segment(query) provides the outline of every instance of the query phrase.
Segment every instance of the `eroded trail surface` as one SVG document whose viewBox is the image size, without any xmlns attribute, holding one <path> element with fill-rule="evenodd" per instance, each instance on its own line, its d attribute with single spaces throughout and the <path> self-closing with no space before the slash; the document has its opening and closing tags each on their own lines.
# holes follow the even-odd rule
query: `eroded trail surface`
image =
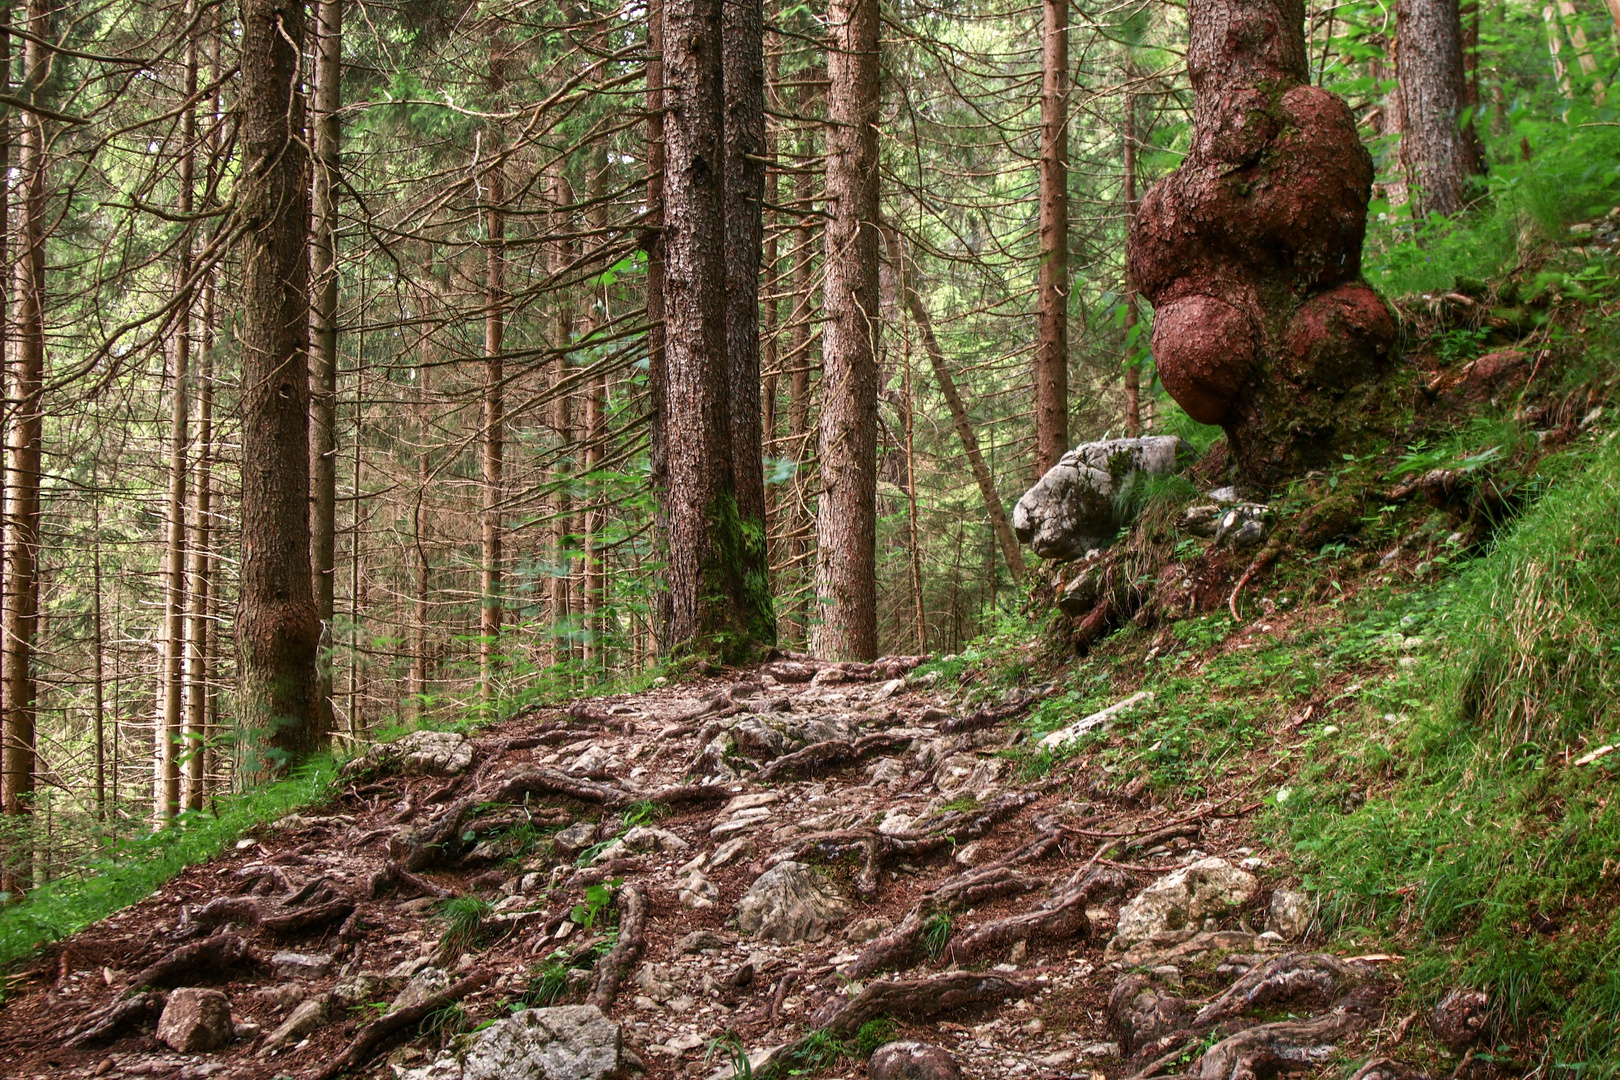
<svg viewBox="0 0 1620 1080">
<path fill-rule="evenodd" d="M 1164 805 L 1075 757 L 1047 775 L 1023 779 L 1012 755 L 1030 695 L 967 711 L 955 704 L 960 688 L 912 674 L 918 658 L 890 658 L 869 666 L 782 660 L 748 671 L 506 722 L 472 737 L 423 732 L 369 754 L 326 807 L 285 818 L 134 906 L 56 947 L 13 985 L 0 1019 L 0 1076 L 256 1077 L 400 1076 L 412 1080 L 581 1080 L 613 1076 L 732 1076 L 745 1049 L 754 1075 L 1047 1077 L 1185 1074 L 1224 1080 L 1365 1057 L 1398 1026 L 1384 1006 L 1395 979 L 1386 961 L 1309 952 L 1310 906 L 1248 834 L 1257 778 L 1198 802 Z M 1366 1071 L 1396 1074 L 1398 1066 L 1375 1060 Z"/>
</svg>

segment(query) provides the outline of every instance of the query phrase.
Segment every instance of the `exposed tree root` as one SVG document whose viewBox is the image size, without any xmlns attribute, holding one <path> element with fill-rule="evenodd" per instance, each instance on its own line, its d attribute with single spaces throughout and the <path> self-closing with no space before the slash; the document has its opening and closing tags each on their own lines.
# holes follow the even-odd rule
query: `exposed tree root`
<svg viewBox="0 0 1620 1080">
<path fill-rule="evenodd" d="M 982 708 L 962 717 L 954 717 L 941 724 L 940 731 L 944 734 L 966 733 L 986 729 L 1027 712 L 1034 703 L 1034 699 L 1030 700 Z"/>
<path fill-rule="evenodd" d="M 1035 992 L 1037 984 L 992 973 L 957 971 L 916 979 L 886 981 L 870 984 L 852 999 L 833 999 L 814 1015 L 812 1023 L 842 1037 L 852 1034 L 868 1021 L 884 1014 L 903 1020 L 924 1020 L 956 1009 L 987 1002 L 1026 997 Z"/>
<path fill-rule="evenodd" d="M 453 895 L 452 891 L 406 870 L 398 861 L 388 860 L 382 869 L 372 875 L 369 885 L 369 895 L 375 899 L 391 889 L 423 896 L 446 898 Z"/>
<path fill-rule="evenodd" d="M 366 1061 L 394 1036 L 412 1029 L 433 1013 L 460 1000 L 489 981 L 491 973 L 480 968 L 465 978 L 417 1005 L 391 1012 L 368 1024 L 357 1034 L 344 1053 L 314 1076 L 314 1080 L 329 1080 Z"/>
<path fill-rule="evenodd" d="M 874 754 L 890 751 L 908 745 L 912 737 L 883 734 L 873 734 L 854 740 L 829 740 L 808 745 L 799 750 L 775 759 L 760 769 L 757 778 L 762 783 L 788 776 L 805 776 L 856 763 Z"/>
<path fill-rule="evenodd" d="M 258 922 L 263 928 L 277 934 L 291 934 L 346 919 L 355 911 L 356 905 L 352 900 L 340 899 L 320 904 L 282 911 L 261 916 Z"/>
<path fill-rule="evenodd" d="M 1197 1013 L 1193 1025 L 1203 1029 L 1225 1019 L 1277 1002 L 1325 1004 L 1339 997 L 1351 987 L 1373 979 L 1377 973 L 1369 964 L 1345 960 L 1328 954 L 1291 952 L 1278 956 L 1247 973 Z"/>
<path fill-rule="evenodd" d="M 645 943 L 646 901 L 640 889 L 634 885 L 625 885 L 617 892 L 616 903 L 619 913 L 619 936 L 614 948 L 598 962 L 589 1002 L 605 1012 L 610 1008 L 626 978 L 643 951 Z"/>
<path fill-rule="evenodd" d="M 1188 1074 L 1189 1080 L 1269 1080 L 1279 1072 L 1311 1070 L 1331 1058 L 1337 1051 L 1336 1041 L 1364 1026 L 1365 1021 L 1354 1013 L 1334 1012 L 1306 1021 L 1293 1020 L 1259 1025 L 1227 1038 L 1210 1048 Z"/>
<path fill-rule="evenodd" d="M 154 963 L 136 974 L 129 982 L 130 987 L 171 985 L 184 980 L 199 970 L 213 972 L 236 964 L 252 955 L 245 940 L 236 934 L 220 933 L 198 942 L 176 948 Z"/>
<path fill-rule="evenodd" d="M 127 1025 L 136 1024 L 143 1026 L 155 1023 L 161 1013 L 165 1003 L 165 996 L 160 992 L 146 991 L 118 1001 L 93 1015 L 88 1026 L 65 1041 L 67 1047 L 78 1049 L 115 1036 Z"/>
<path fill-rule="evenodd" d="M 1086 914 L 1086 906 L 1095 896 L 1121 891 L 1129 882 L 1120 871 L 1109 869 L 1093 869 L 1032 911 L 996 921 L 980 927 L 948 947 L 947 956 L 954 963 L 966 963 L 976 957 L 1008 948 L 1017 942 L 1034 940 L 1063 941 L 1090 936 L 1090 921 Z"/>
</svg>

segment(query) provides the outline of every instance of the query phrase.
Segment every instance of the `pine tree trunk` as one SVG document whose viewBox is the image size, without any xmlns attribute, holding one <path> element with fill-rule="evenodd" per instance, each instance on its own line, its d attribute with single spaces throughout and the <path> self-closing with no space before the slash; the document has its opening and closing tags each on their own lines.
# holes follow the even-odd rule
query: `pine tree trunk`
<svg viewBox="0 0 1620 1080">
<path fill-rule="evenodd" d="M 1401 98 L 1404 127 L 1401 143 L 1401 156 L 1414 206 L 1419 216 L 1457 213 L 1464 204 L 1469 178 L 1483 172 L 1482 153 L 1471 123 L 1461 124 L 1467 98 L 1458 0 L 1400 0 L 1397 6 L 1398 87 Z"/>
<path fill-rule="evenodd" d="M 1126 403 L 1125 431 L 1127 436 L 1135 438 L 1142 433 L 1140 393 L 1141 364 L 1135 359 L 1143 353 L 1136 345 L 1130 343 L 1130 337 L 1138 322 L 1136 294 L 1127 269 L 1124 302 L 1128 354 L 1123 374 Z M 1128 87 L 1124 95 L 1123 176 L 1126 226 L 1128 231 L 1137 213 L 1137 153 L 1136 102 L 1134 92 Z M 1134 78 L 1134 66 L 1127 65 L 1127 82 Z"/>
<path fill-rule="evenodd" d="M 663 240 L 664 371 L 662 440 L 668 478 L 663 494 L 667 524 L 669 612 L 666 648 L 734 655 L 747 642 L 748 628 L 740 573 L 742 534 L 732 468 L 731 410 L 726 342 L 725 181 L 721 0 L 669 0 L 665 7 L 663 62 L 665 89 Z"/>
<path fill-rule="evenodd" d="M 759 308 L 766 142 L 764 99 L 763 11 L 760 0 L 727 0 L 723 5 L 724 154 L 725 332 L 728 358 L 732 472 L 741 536 L 739 553 L 744 606 L 741 613 L 750 639 L 765 646 L 776 643 L 776 623 L 771 597 L 766 532 L 767 516 L 763 469 Z"/>
<path fill-rule="evenodd" d="M 574 440 L 572 394 L 567 382 L 570 370 L 567 350 L 575 333 L 575 312 L 566 291 L 555 298 L 555 347 L 559 350 L 553 363 L 552 380 L 551 425 L 558 441 L 558 451 L 551 473 L 553 519 L 551 527 L 552 571 L 550 597 L 554 664 L 572 660 L 571 614 L 573 606 L 572 589 L 573 563 L 571 545 L 573 502 L 569 488 L 571 473 L 569 461 Z M 569 232 L 567 211 L 574 199 L 561 159 L 553 163 L 549 180 L 555 234 Z M 549 254 L 551 275 L 563 276 L 572 260 L 571 246 L 567 240 L 553 241 Z"/>
<path fill-rule="evenodd" d="M 879 97 L 879 13 L 877 0 L 833 0 L 827 12 L 830 35 L 826 189 L 829 211 L 824 238 L 825 252 L 822 405 L 819 434 L 819 462 L 822 490 L 818 506 L 815 628 L 812 637 L 815 654 L 837 660 L 871 660 L 878 651 L 875 588 L 877 395 L 878 377 L 874 347 L 880 299 L 878 265 L 879 170 L 877 128 Z"/>
<path fill-rule="evenodd" d="M 648 0 L 648 60 L 646 66 L 647 159 L 645 189 L 649 225 L 642 242 L 648 256 L 646 296 L 649 436 L 649 483 L 655 498 L 654 521 L 654 544 L 661 558 L 669 553 L 668 379 L 664 290 L 666 244 L 663 237 L 666 154 L 665 92 L 664 88 L 665 0 Z M 649 626 L 660 649 L 667 644 L 673 618 L 671 594 L 667 585 L 653 589 L 649 605 Z"/>
<path fill-rule="evenodd" d="M 430 331 L 425 321 L 427 305 L 424 298 L 424 325 L 418 381 L 421 420 L 419 432 L 420 446 L 417 456 L 417 472 L 418 488 L 413 505 L 413 532 L 416 572 L 412 658 L 407 690 L 414 703 L 414 714 L 420 720 L 427 712 L 425 697 L 428 687 L 431 566 L 427 553 L 428 537 L 424 504 L 431 479 L 431 462 L 427 448 L 430 444 L 430 388 L 432 351 Z"/>
<path fill-rule="evenodd" d="M 241 7 L 241 138 L 244 161 L 239 209 L 244 227 L 242 261 L 242 558 L 236 631 L 240 686 L 237 707 L 242 733 L 240 773 L 249 785 L 279 773 L 317 747 L 321 735 L 315 712 L 315 671 L 319 629 L 311 581 L 309 487 L 308 265 L 306 255 L 308 198 L 303 130 L 304 102 L 295 90 L 305 27 L 302 7 L 268 0 L 243 0 Z"/>
<path fill-rule="evenodd" d="M 1042 80 L 1040 102 L 1039 233 L 1038 315 L 1034 370 L 1036 437 L 1035 470 L 1038 477 L 1054 466 L 1068 449 L 1068 305 L 1070 292 L 1068 250 L 1068 0 L 1043 0 Z"/>
<path fill-rule="evenodd" d="M 337 324 L 338 278 L 336 259 L 337 193 L 340 182 L 340 117 L 342 64 L 341 35 L 344 0 L 318 0 L 313 4 L 315 79 L 311 125 L 314 157 L 311 253 L 311 393 L 310 448 L 312 499 L 311 546 L 316 611 L 320 627 L 315 708 L 321 732 L 334 729 L 332 705 L 335 601 L 338 330 Z"/>
<path fill-rule="evenodd" d="M 482 404 L 482 468 L 480 624 L 480 700 L 488 706 L 496 696 L 495 677 L 501 649 L 500 639 L 503 618 L 502 581 L 504 430 L 504 369 L 502 352 L 505 326 L 505 192 L 503 171 L 498 165 L 487 174 L 486 244 L 487 250 L 484 343 L 484 382 Z"/>
<path fill-rule="evenodd" d="M 186 763 L 183 805 L 187 810 L 201 810 L 207 791 L 206 751 L 207 739 L 207 701 L 210 690 L 209 607 L 213 590 L 210 539 L 212 522 L 213 400 L 213 365 L 215 298 L 212 276 L 204 284 L 201 360 L 198 381 L 197 453 L 194 466 L 193 499 L 188 594 L 188 658 L 185 730 Z"/>
<path fill-rule="evenodd" d="M 814 283 L 815 230 L 812 211 L 813 181 L 809 163 L 814 151 L 813 140 L 806 134 L 795 181 L 794 198 L 799 214 L 792 235 L 793 266 L 792 271 L 789 344 L 786 362 L 790 370 L 788 431 L 789 451 L 796 465 L 790 496 L 788 557 L 792 570 L 786 575 L 793 600 L 788 606 L 790 630 L 785 636 L 796 643 L 807 641 L 810 623 L 804 566 L 808 556 L 813 524 L 808 513 L 808 474 L 814 458 L 809 425 L 811 389 L 810 376 L 814 365 L 812 351 L 812 307 Z"/>
<path fill-rule="evenodd" d="M 599 548 L 606 519 L 599 482 L 594 478 L 604 459 L 607 430 L 606 400 L 608 383 L 604 374 L 591 376 L 586 401 L 584 467 L 587 496 L 584 527 L 583 659 L 592 672 L 603 672 L 606 666 L 604 611 L 606 584 L 605 566 Z M 606 244 L 607 223 L 603 198 L 608 166 L 605 144 L 599 143 L 593 148 L 588 186 L 588 223 L 598 245 Z M 584 332 L 588 337 L 600 325 L 609 322 L 607 304 L 610 286 L 597 286 L 595 298 L 588 307 Z"/>
<path fill-rule="evenodd" d="M 15 310 L 17 345 L 8 391 L 12 412 L 7 441 L 6 526 L 6 582 L 3 623 L 4 761 L 0 784 L 0 806 L 8 816 L 28 813 L 33 803 L 35 756 L 35 682 L 33 666 L 39 591 L 37 572 L 40 541 L 40 480 L 43 421 L 45 220 L 47 176 L 44 121 L 38 114 L 21 113 L 16 187 L 20 196 Z M 23 97 L 32 97 L 49 70 L 49 9 L 43 0 L 29 0 L 26 20 L 31 36 L 23 46 Z"/>
</svg>

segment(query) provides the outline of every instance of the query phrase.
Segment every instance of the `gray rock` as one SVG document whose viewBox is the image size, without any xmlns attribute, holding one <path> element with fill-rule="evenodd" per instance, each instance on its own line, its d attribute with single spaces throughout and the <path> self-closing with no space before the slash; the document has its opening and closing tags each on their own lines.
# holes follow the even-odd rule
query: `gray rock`
<svg viewBox="0 0 1620 1080">
<path fill-rule="evenodd" d="M 394 999 L 389 1008 L 388 1012 L 395 1012 L 421 1004 L 450 985 L 449 974 L 442 968 L 429 966 L 416 973 Z"/>
<path fill-rule="evenodd" d="M 156 1036 L 159 1041 L 179 1053 L 206 1053 L 222 1049 L 230 1044 L 234 1036 L 229 998 L 222 992 L 214 989 L 182 988 L 171 991 L 158 1022 Z"/>
<path fill-rule="evenodd" d="M 738 927 L 745 934 L 786 944 L 802 940 L 820 940 L 831 925 L 848 917 L 848 908 L 844 901 L 805 864 L 786 860 L 759 876 L 738 903 L 736 911 Z"/>
<path fill-rule="evenodd" d="M 463 1039 L 460 1046 L 442 1055 L 429 1066 L 401 1071 L 399 1080 L 616 1080 L 627 1064 L 619 1026 L 611 1022 L 593 1005 L 524 1010 Z"/>
<path fill-rule="evenodd" d="M 675 942 L 673 951 L 678 955 L 696 954 L 706 950 L 722 949 L 736 942 L 735 935 L 724 935 L 708 929 L 699 929 L 686 934 Z"/>
<path fill-rule="evenodd" d="M 860 944 L 873 940 L 894 929 L 894 924 L 891 919 L 880 916 L 861 920 L 852 924 L 846 928 L 844 938 L 851 943 Z"/>
<path fill-rule="evenodd" d="M 1117 439 L 1083 444 L 1068 452 L 1020 499 L 1013 513 L 1013 526 L 1022 541 L 1031 544 L 1037 556 L 1060 561 L 1079 559 L 1089 550 L 1107 547 L 1115 538 L 1122 523 L 1115 500 L 1132 473 L 1164 474 L 1177 470 L 1193 452 L 1190 446 L 1174 436 L 1153 436 L 1135 439 Z"/>
<path fill-rule="evenodd" d="M 370 771 L 395 772 L 403 775 L 442 776 L 458 775 L 470 767 L 473 755 L 472 742 L 462 733 L 423 730 L 410 733 L 396 741 L 372 746 L 364 755 L 349 762 L 343 770 L 347 773 Z"/>
<path fill-rule="evenodd" d="M 287 1020 L 268 1036 L 259 1050 L 259 1054 L 268 1054 L 285 1046 L 295 1044 L 329 1022 L 330 996 L 323 993 L 307 999 L 294 1010 Z"/>
<path fill-rule="evenodd" d="M 1215 546 L 1240 551 L 1256 547 L 1265 541 L 1270 532 L 1270 508 L 1264 505 L 1248 503 L 1240 503 L 1226 509 L 1219 517 L 1213 538 Z"/>
<path fill-rule="evenodd" d="M 1121 909 L 1115 937 L 1108 945 L 1107 958 L 1114 959 L 1131 945 L 1165 931 L 1176 931 L 1195 926 L 1205 918 L 1220 915 L 1252 899 L 1258 889 L 1257 878 L 1220 857 L 1208 857 L 1167 875 L 1142 891 Z"/>
<path fill-rule="evenodd" d="M 1280 888 L 1273 891 L 1268 910 L 1265 929 L 1289 941 L 1296 941 L 1303 937 L 1316 914 L 1316 906 L 1308 895 L 1301 892 Z"/>
<path fill-rule="evenodd" d="M 283 951 L 273 954 L 271 958 L 271 966 L 277 978 L 295 978 L 316 979 L 328 974 L 335 960 L 331 954 L 304 954 Z"/>
<path fill-rule="evenodd" d="M 1204 504 L 1186 507 L 1179 516 L 1177 522 L 1177 529 L 1182 532 L 1205 539 L 1213 539 L 1219 526 L 1219 522 L 1224 508 L 1217 504 Z"/>
<path fill-rule="evenodd" d="M 1090 561 L 1080 565 L 1067 582 L 1059 581 L 1058 596 L 1058 607 L 1065 615 L 1082 616 L 1090 612 L 1097 604 L 1101 596 L 1105 568 L 1101 561 Z"/>
<path fill-rule="evenodd" d="M 634 851 L 654 851 L 666 853 L 685 851 L 690 847 L 690 843 L 669 830 L 646 826 L 636 826 L 628 830 L 622 838 L 624 846 Z"/>
<path fill-rule="evenodd" d="M 1437 1004 L 1430 1018 L 1430 1025 L 1436 1037 L 1453 1051 L 1460 1051 L 1485 1033 L 1490 1022 L 1491 1002 L 1488 994 L 1480 990 L 1460 988 L 1450 992 Z"/>
<path fill-rule="evenodd" d="M 901 1041 L 886 1044 L 877 1048 L 867 1061 L 867 1073 L 870 1080 L 962 1080 L 963 1074 L 952 1055 L 941 1047 L 914 1041 Z"/>
<path fill-rule="evenodd" d="M 599 827 L 597 823 L 589 822 L 578 822 L 554 834 L 551 839 L 554 849 L 563 855 L 573 855 L 590 846 L 595 842 Z"/>
<path fill-rule="evenodd" d="M 709 868 L 717 870 L 738 862 L 754 857 L 756 850 L 753 840 L 746 836 L 739 836 L 726 841 L 718 846 L 709 862 Z"/>
</svg>

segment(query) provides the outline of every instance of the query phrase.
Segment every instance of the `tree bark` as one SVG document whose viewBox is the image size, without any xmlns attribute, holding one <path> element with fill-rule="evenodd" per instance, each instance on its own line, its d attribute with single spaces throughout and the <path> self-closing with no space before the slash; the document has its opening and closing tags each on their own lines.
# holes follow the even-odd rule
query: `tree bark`
<svg viewBox="0 0 1620 1080">
<path fill-rule="evenodd" d="M 1142 432 L 1140 397 L 1141 364 L 1134 361 L 1141 351 L 1129 340 L 1138 323 L 1136 291 L 1127 269 L 1124 301 L 1127 356 L 1123 374 L 1126 403 L 1125 431 L 1128 437 L 1138 437 Z M 1135 95 L 1129 85 L 1135 74 L 1133 65 L 1127 64 L 1127 88 L 1124 96 L 1123 171 L 1123 189 L 1127 230 L 1131 228 L 1137 212 L 1137 139 Z"/>
<path fill-rule="evenodd" d="M 586 400 L 584 467 L 587 496 L 583 537 L 584 570 L 583 621 L 583 661 L 592 671 L 605 672 L 607 656 L 604 617 L 606 586 L 605 564 L 600 551 L 601 535 L 607 519 L 596 474 L 603 464 L 607 434 L 607 383 L 605 375 L 598 374 L 591 377 Z M 599 143 L 592 150 L 590 177 L 588 181 L 588 223 L 591 233 L 604 238 L 598 244 L 606 244 L 607 222 L 602 198 L 608 169 L 606 145 Z M 609 286 L 599 286 L 587 310 L 586 336 L 592 334 L 598 325 L 608 321 L 607 303 Z"/>
<path fill-rule="evenodd" d="M 725 313 L 733 483 L 741 534 L 738 571 L 743 586 L 741 615 L 749 640 L 768 646 L 776 642 L 776 622 L 772 603 L 766 535 L 766 503 L 763 470 L 759 312 L 763 208 L 767 148 L 764 100 L 763 14 L 761 0 L 727 0 L 722 5 L 723 32 Z"/>
<path fill-rule="evenodd" d="M 1026 571 L 1019 544 L 1007 518 L 992 476 L 983 458 L 974 428 L 932 325 L 930 313 L 916 285 L 914 274 L 904 252 L 898 233 L 892 229 L 885 229 L 890 258 L 896 266 L 904 302 L 918 328 L 927 355 L 983 500 L 997 541 L 1014 581 L 1022 585 Z"/>
<path fill-rule="evenodd" d="M 186 763 L 183 804 L 187 810 L 202 810 L 206 789 L 207 702 L 210 691 L 210 602 L 213 594 L 210 543 L 212 521 L 213 405 L 213 363 L 215 298 L 212 276 L 204 284 L 203 311 L 203 333 L 198 381 L 197 454 L 195 458 L 188 595 L 188 655 L 185 729 Z"/>
<path fill-rule="evenodd" d="M 830 32 L 826 183 L 829 217 L 824 230 L 825 249 L 822 406 L 819 433 L 819 457 L 822 491 L 818 505 L 816 595 L 819 611 L 814 613 L 813 652 L 830 660 L 871 660 L 878 652 L 875 588 L 876 506 L 877 372 L 875 344 L 880 299 L 878 265 L 879 170 L 877 128 L 879 97 L 879 14 L 877 0 L 832 0 L 827 13 Z"/>
<path fill-rule="evenodd" d="M 1225 428 L 1242 484 L 1260 490 L 1334 459 L 1375 430 L 1377 413 L 1388 404 L 1382 370 L 1396 331 L 1389 310 L 1359 274 L 1373 169 L 1349 108 L 1339 97 L 1307 83 L 1303 0 L 1192 0 L 1188 66 L 1195 95 L 1193 139 L 1182 165 L 1147 191 L 1129 237 L 1129 271 L 1136 286 L 1154 306 L 1153 354 L 1162 384 L 1195 420 Z"/>
<path fill-rule="evenodd" d="M 190 294 L 191 256 L 189 235 L 182 237 L 176 274 L 177 284 L 183 295 L 175 322 L 172 343 L 172 379 L 169 480 L 166 510 L 167 536 L 164 570 L 164 626 L 160 696 L 161 712 L 155 725 L 153 824 L 157 828 L 176 817 L 181 805 L 181 752 L 183 736 L 183 688 L 187 578 L 186 523 L 190 408 L 191 298 Z M 195 109 L 187 107 L 182 114 L 178 204 L 181 214 L 189 214 L 193 207 Z M 185 47 L 183 84 L 188 101 L 196 94 L 197 74 L 195 29 Z"/>
<path fill-rule="evenodd" d="M 45 121 L 39 114 L 19 113 L 19 151 L 17 186 L 21 198 L 16 273 L 16 318 L 17 354 L 13 363 L 8 396 L 13 410 L 7 441 L 6 581 L 4 615 L 4 761 L 0 784 L 0 805 L 8 816 L 30 812 L 34 787 L 35 747 L 35 684 L 33 666 L 39 590 L 37 571 L 40 545 L 40 477 L 43 425 L 45 223 L 47 174 Z M 23 45 L 22 96 L 32 99 L 48 74 L 51 57 L 43 42 L 49 39 L 49 7 L 41 0 L 29 0 L 25 13 L 31 36 Z"/>
<path fill-rule="evenodd" d="M 320 632 L 310 579 L 308 297 L 306 154 L 303 141 L 304 101 L 295 91 L 305 30 L 302 4 L 284 5 L 272 0 L 243 0 L 241 7 L 241 137 L 244 160 L 239 212 L 242 218 L 242 558 L 236 631 L 240 685 L 238 713 L 243 732 L 241 771 L 249 783 L 275 775 L 317 747 L 320 733 L 315 714 L 315 662 Z"/>
<path fill-rule="evenodd" d="M 1068 448 L 1068 307 L 1070 291 L 1068 249 L 1068 0 L 1042 0 L 1043 22 L 1042 76 L 1040 99 L 1039 230 L 1038 312 L 1034 370 L 1036 434 L 1035 472 L 1038 477 L 1057 464 Z"/>
<path fill-rule="evenodd" d="M 725 306 L 724 213 L 725 179 L 721 0 L 669 0 L 665 8 L 663 75 L 667 79 L 663 203 L 664 388 L 661 433 L 668 481 L 663 493 L 667 523 L 669 612 L 667 647 L 736 657 L 747 648 L 749 633 L 740 569 L 742 533 L 732 470 L 731 416 Z"/>
<path fill-rule="evenodd" d="M 1469 178 L 1483 172 L 1483 154 L 1470 122 L 1462 125 L 1467 96 L 1458 0 L 1401 0 L 1397 5 L 1397 68 L 1404 126 L 1401 142 L 1401 158 L 1415 210 L 1419 216 L 1455 214 L 1464 206 Z"/>
<path fill-rule="evenodd" d="M 649 432 L 649 482 L 655 496 L 654 541 L 658 555 L 667 559 L 669 551 L 668 387 L 666 309 L 664 300 L 665 242 L 663 237 L 665 176 L 667 161 L 665 133 L 665 0 L 648 0 L 648 59 L 646 67 L 647 161 L 645 188 L 649 225 L 642 243 L 648 255 L 646 296 Z M 658 649 L 667 647 L 673 619 L 672 595 L 666 581 L 653 588 L 648 621 Z"/>
<path fill-rule="evenodd" d="M 314 79 L 312 133 L 314 161 L 311 253 L 311 394 L 310 449 L 312 498 L 311 545 L 316 614 L 320 625 L 320 643 L 317 656 L 316 722 L 323 733 L 333 730 L 333 674 L 335 601 L 338 330 L 338 274 L 336 261 L 337 191 L 340 181 L 340 119 L 342 63 L 341 36 L 344 0 L 315 0 L 314 10 Z"/>
<path fill-rule="evenodd" d="M 484 335 L 484 382 L 482 398 L 481 483 L 480 677 L 480 699 L 486 706 L 494 702 L 496 669 L 500 661 L 503 613 L 502 596 L 502 515 L 504 452 L 504 373 L 503 356 L 505 321 L 505 191 L 503 169 L 498 165 L 487 173 L 485 316 Z M 492 85 L 498 76 L 491 74 Z"/>
<path fill-rule="evenodd" d="M 574 440 L 572 392 L 564 387 L 569 375 L 569 349 L 575 334 L 575 313 L 569 295 L 559 295 L 555 302 L 555 356 L 552 377 L 551 423 L 558 442 L 558 452 L 551 471 L 552 503 L 552 575 L 550 580 L 552 663 L 563 663 L 572 658 L 572 523 L 573 513 L 569 453 Z M 549 184 L 554 216 L 553 231 L 566 235 L 570 230 L 568 210 L 574 200 L 562 159 L 552 163 Z M 567 239 L 553 242 L 549 254 L 552 277 L 563 276 L 574 255 Z"/>
</svg>

